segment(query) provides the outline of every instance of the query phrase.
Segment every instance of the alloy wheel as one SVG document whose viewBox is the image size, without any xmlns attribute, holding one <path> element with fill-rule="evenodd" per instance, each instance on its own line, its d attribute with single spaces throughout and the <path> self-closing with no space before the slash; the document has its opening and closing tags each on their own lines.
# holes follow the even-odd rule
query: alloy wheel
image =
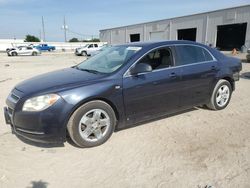
<svg viewBox="0 0 250 188">
<path fill-rule="evenodd" d="M 90 142 L 94 142 L 98 141 L 104 137 L 107 133 L 110 126 L 111 125 L 110 118 L 106 112 L 104 110 L 100 109 L 93 109 L 84 114 L 79 123 L 79 132 L 82 138 L 87 141 Z"/>
</svg>

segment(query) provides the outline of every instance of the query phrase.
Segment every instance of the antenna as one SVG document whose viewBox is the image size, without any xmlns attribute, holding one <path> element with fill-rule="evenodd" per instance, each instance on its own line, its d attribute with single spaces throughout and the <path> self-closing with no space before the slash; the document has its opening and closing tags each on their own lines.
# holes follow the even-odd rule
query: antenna
<svg viewBox="0 0 250 188">
<path fill-rule="evenodd" d="M 42 25 L 43 39 L 44 43 L 46 41 L 45 37 L 45 33 L 44 20 L 42 15 Z"/>
</svg>

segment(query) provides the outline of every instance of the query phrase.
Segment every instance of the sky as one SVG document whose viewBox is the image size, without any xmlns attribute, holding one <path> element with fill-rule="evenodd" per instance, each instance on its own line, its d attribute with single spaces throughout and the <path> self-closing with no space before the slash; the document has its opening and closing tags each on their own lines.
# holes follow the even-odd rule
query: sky
<svg viewBox="0 0 250 188">
<path fill-rule="evenodd" d="M 250 4 L 250 0 L 167 0 L 87 0 L 0 0 L 0 39 L 11 39 L 15 38 L 20 39 L 25 38 L 25 35 L 30 34 L 39 37 L 42 29 L 42 15 L 44 18 L 46 41 L 64 41 L 64 33 L 62 29 L 63 21 L 63 17 L 66 16 L 66 24 L 70 30 L 67 33 L 67 39 L 74 37 L 81 39 L 87 39 L 93 36 L 98 38 L 99 30 L 108 28 L 121 26 L 175 17 L 187 15 L 220 9 Z"/>
</svg>

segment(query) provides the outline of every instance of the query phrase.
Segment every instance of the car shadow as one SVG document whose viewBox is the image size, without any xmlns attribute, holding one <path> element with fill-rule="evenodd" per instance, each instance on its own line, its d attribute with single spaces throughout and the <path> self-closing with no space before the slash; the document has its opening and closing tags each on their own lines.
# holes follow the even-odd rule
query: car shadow
<svg viewBox="0 0 250 188">
<path fill-rule="evenodd" d="M 127 127 L 115 130 L 115 132 L 117 132 L 131 128 L 132 128 L 143 125 L 148 123 L 152 123 L 152 122 L 168 118 L 170 117 L 179 115 L 184 114 L 188 112 L 189 112 L 201 109 L 206 109 L 204 110 L 208 109 L 208 108 L 201 106 L 197 107 L 195 107 L 188 109 L 187 109 L 177 112 L 166 115 L 165 115 L 158 117 L 148 120 L 147 120 L 137 123 L 130 125 Z"/>
<path fill-rule="evenodd" d="M 32 181 L 30 182 L 31 186 L 26 187 L 28 188 L 47 188 L 49 184 L 48 182 L 45 182 L 41 180 L 37 181 Z"/>
<path fill-rule="evenodd" d="M 80 147 L 73 142 L 73 141 L 68 134 L 68 131 L 66 137 L 66 142 L 72 146 L 78 148 L 82 148 Z"/>
<path fill-rule="evenodd" d="M 246 59 L 245 59 L 240 60 L 244 63 L 248 63 L 250 62 Z"/>
<path fill-rule="evenodd" d="M 64 143 L 41 143 L 30 140 L 18 135 L 16 135 L 17 138 L 26 144 L 42 148 L 51 148 L 60 147 L 64 147 Z"/>
<path fill-rule="evenodd" d="M 250 72 L 244 72 L 246 73 L 242 73 L 240 76 L 240 78 L 246 79 L 250 79 Z"/>
</svg>

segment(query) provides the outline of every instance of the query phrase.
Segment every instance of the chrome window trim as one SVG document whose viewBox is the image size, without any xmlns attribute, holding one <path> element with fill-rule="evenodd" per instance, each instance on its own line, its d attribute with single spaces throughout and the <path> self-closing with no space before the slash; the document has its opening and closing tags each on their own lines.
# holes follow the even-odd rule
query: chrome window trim
<svg viewBox="0 0 250 188">
<path fill-rule="evenodd" d="M 213 61 L 203 61 L 205 62 L 191 63 L 193 64 L 183 65 L 175 66 L 163 68 L 161 69 L 157 69 L 150 72 L 140 73 L 136 75 L 141 75 L 148 74 L 156 72 L 163 71 L 167 69 L 169 69 L 169 70 L 181 67 L 184 67 L 193 65 L 197 65 L 201 64 L 215 62 Z M 127 75 L 125 76 L 123 77 L 125 78 L 134 76 L 132 75 Z"/>
<path fill-rule="evenodd" d="M 193 46 L 202 48 L 208 52 L 211 56 L 213 59 L 214 60 L 198 62 L 184 65 L 180 65 L 176 66 L 168 67 L 160 69 L 157 69 L 150 72 L 140 73 L 136 75 L 142 75 L 155 72 L 163 71 L 167 69 L 171 69 L 175 68 L 188 66 L 200 64 L 209 63 L 216 61 L 218 61 L 217 60 L 209 50 L 208 50 L 204 47 L 199 45 L 191 44 L 173 44 L 169 45 L 164 45 L 156 47 L 145 53 L 136 61 L 131 65 L 123 75 L 123 78 L 134 76 L 129 74 L 129 70 L 139 61 L 147 54 L 154 50 L 161 48 L 168 47 L 183 46 Z M 173 57 L 173 62 L 175 62 L 175 60 Z M 171 53 L 173 54 L 172 51 Z"/>
</svg>

